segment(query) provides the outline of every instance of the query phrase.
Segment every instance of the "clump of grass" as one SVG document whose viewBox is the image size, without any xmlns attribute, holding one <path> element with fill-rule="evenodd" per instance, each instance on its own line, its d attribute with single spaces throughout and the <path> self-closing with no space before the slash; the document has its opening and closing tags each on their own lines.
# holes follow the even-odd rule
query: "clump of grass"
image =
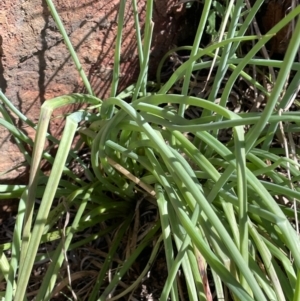
<svg viewBox="0 0 300 301">
<path fill-rule="evenodd" d="M 205 1 L 194 44 L 189 50 L 191 54 L 164 84 L 158 77 L 156 93 L 150 92 L 147 74 L 153 25 L 151 19 L 153 1 L 147 1 L 147 14 L 143 39 L 137 34 L 141 71 L 136 84 L 117 95 L 121 33 L 125 1 L 120 1 L 119 23 L 111 96 L 103 102 L 95 97 L 82 71 L 81 75 L 89 93 L 62 96 L 46 101 L 43 105 L 37 127 L 18 111 L 0 91 L 0 97 L 6 106 L 37 131 L 35 142 L 26 137 L 11 121 L 5 107 L 0 107 L 3 117 L 0 121 L 13 135 L 23 151 L 22 142 L 34 147 L 32 158 L 24 151 L 25 156 L 31 167 L 29 184 L 24 187 L 0 185 L 3 198 L 19 197 L 20 203 L 12 241 L 2 246 L 0 262 L 1 276 L 6 285 L 4 300 L 24 300 L 34 265 L 46 259 L 49 263 L 40 285 L 34 293 L 36 300 L 50 300 L 67 285 L 74 300 L 79 297 L 83 300 L 118 300 L 132 293 L 138 288 L 153 264 L 162 243 L 164 247 L 167 277 L 161 287 L 160 300 L 213 300 L 299 300 L 300 270 L 297 201 L 299 197 L 299 166 L 296 149 L 291 144 L 283 151 L 275 151 L 270 147 L 275 135 L 281 136 L 284 145 L 298 129 L 300 117 L 297 111 L 286 112 L 287 105 L 296 98 L 295 87 L 298 83 L 300 64 L 294 61 L 300 42 L 299 35 L 293 34 L 283 61 L 266 60 L 255 57 L 263 45 L 277 32 L 300 13 L 299 5 L 263 37 L 245 35 L 247 29 L 263 1 L 258 1 L 246 12 L 244 1 L 229 1 L 216 41 L 206 48 L 198 48 L 211 11 L 212 1 Z M 237 114 L 225 108 L 236 80 L 241 77 L 269 99 L 262 112 Z M 89 108 L 72 113 L 68 116 L 61 142 L 57 141 L 46 132 L 53 109 L 73 102 L 89 104 Z M 81 271 L 70 270 L 70 253 L 98 243 L 106 248 L 101 255 L 102 261 L 89 270 Z M 189 95 L 191 78 L 196 71 L 205 71 L 215 78 L 207 99 Z M 246 72 L 248 65 L 274 67 L 279 71 L 273 87 L 270 92 Z M 90 150 L 91 170 L 81 159 L 76 148 L 70 149 L 76 132 L 81 134 L 81 140 Z M 150 245 L 151 250 L 145 264 L 133 283 L 122 283 L 134 267 L 134 263 Z M 48 0 L 48 5 L 75 62 L 78 70 L 82 69 L 62 26 L 52 2 Z M 236 55 L 240 42 L 256 40 L 253 49 L 241 57 Z M 57 154 L 53 159 L 43 148 L 47 138 L 58 144 Z M 39 168 L 42 157 L 53 164 L 50 177 L 42 176 Z M 87 284 L 88 290 L 74 290 L 74 281 L 88 276 L 95 277 Z M 72 160 L 83 168 L 88 180 L 84 180 L 69 169 Z M 184 116 L 189 107 L 199 108 L 202 116 L 190 120 Z M 147 210 L 160 218 L 143 223 L 141 210 Z M 53 251 L 41 255 L 42 246 L 52 241 L 57 241 Z M 218 140 L 219 132 L 229 128 L 232 132 L 225 143 Z M 181 94 L 171 94 L 172 88 L 180 82 Z M 286 87 L 288 75 L 293 69 L 296 74 Z M 224 85 L 219 103 L 214 103 L 222 84 Z M 57 226 L 64 215 L 66 220 L 58 231 Z M 295 25 L 295 33 L 300 32 L 300 21 Z M 35 211 L 35 201 L 41 199 L 39 206 Z M 59 277 L 62 270 L 66 271 L 62 281 Z M 244 24 L 239 23 L 243 11 Z M 94 246 L 89 254 L 97 253 Z M 65 261 L 69 269 L 62 269 Z"/>
</svg>

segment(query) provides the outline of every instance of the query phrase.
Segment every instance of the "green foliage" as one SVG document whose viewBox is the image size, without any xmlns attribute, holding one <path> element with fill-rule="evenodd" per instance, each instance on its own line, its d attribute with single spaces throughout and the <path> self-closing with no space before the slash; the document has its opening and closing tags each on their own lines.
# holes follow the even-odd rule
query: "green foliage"
<svg viewBox="0 0 300 301">
<path fill-rule="evenodd" d="M 297 228 L 298 211 L 297 204 L 300 197 L 298 155 L 291 159 L 286 151 L 270 148 L 275 135 L 287 136 L 299 130 L 300 115 L 297 111 L 287 112 L 290 101 L 296 98 L 295 89 L 299 84 L 300 64 L 294 61 L 300 42 L 300 35 L 293 34 L 283 61 L 259 59 L 255 56 L 274 34 L 299 15 L 300 5 L 293 10 L 267 34 L 261 37 L 244 35 L 263 1 L 256 1 L 252 9 L 244 14 L 245 21 L 241 27 L 239 18 L 245 7 L 244 1 L 227 1 L 228 5 L 223 7 L 216 1 L 205 1 L 201 18 L 193 46 L 180 48 L 190 51 L 190 56 L 172 75 L 166 82 L 162 82 L 160 74 L 163 63 L 170 53 L 164 57 L 158 69 L 157 83 L 148 82 L 147 76 L 153 27 L 151 20 L 153 1 L 147 1 L 147 12 L 143 40 L 139 31 L 138 18 L 135 18 L 141 71 L 136 84 L 117 95 L 122 23 L 124 16 L 125 1 L 121 1 L 113 83 L 110 97 L 103 102 L 93 94 L 51 0 L 47 2 L 90 95 L 74 94 L 50 99 L 43 104 L 38 125 L 34 124 L 18 111 L 0 90 L 0 97 L 5 105 L 0 107 L 3 116 L 0 123 L 12 133 L 31 168 L 29 184 L 25 186 L 0 185 L 1 199 L 18 197 L 20 201 L 12 243 L 2 245 L 0 261 L 0 279 L 6 283 L 5 300 L 24 300 L 34 263 L 45 258 L 50 261 L 35 300 L 50 300 L 68 251 L 72 250 L 110 234 L 112 239 L 87 300 L 118 300 L 135 290 L 140 284 L 155 260 L 163 242 L 168 275 L 163 287 L 160 300 L 181 300 L 177 279 L 180 269 L 183 274 L 189 300 L 208 300 L 210 293 L 207 283 L 207 271 L 209 266 L 217 300 L 299 300 L 300 243 Z M 123 260 L 111 271 L 111 266 L 124 238 L 138 222 L 137 207 L 140 195 L 144 201 L 155 205 L 159 213 L 159 220 L 152 223 Z M 242 78 L 269 99 L 262 113 L 234 113 L 226 107 L 237 78 Z M 60 142 L 46 132 L 53 110 L 69 103 L 84 103 L 90 105 L 87 109 L 77 111 L 66 117 L 66 125 Z M 143 251 L 149 246 L 153 247 L 147 263 L 137 279 L 117 294 L 112 294 Z M 206 99 L 190 95 L 191 78 L 197 72 L 209 71 L 211 67 L 214 80 Z M 278 72 L 273 88 L 269 91 L 249 73 L 249 65 L 258 68 L 277 68 Z M 71 148 L 75 133 L 80 133 L 81 139 L 91 150 L 91 170 L 81 159 L 76 148 Z M 11 122 L 7 108 L 37 131 L 35 143 Z M 69 225 L 57 232 L 57 223 L 71 207 L 76 209 Z M 74 236 L 101 223 L 106 227 L 84 239 L 75 241 Z M 206 48 L 198 48 L 205 29 L 218 39 Z M 74 174 L 69 167 L 73 159 L 85 170 L 88 182 Z M 58 240 L 55 250 L 41 257 L 38 251 L 42 244 Z M 240 58 L 236 50 L 245 41 L 256 41 L 254 47 Z M 42 157 L 52 164 L 50 177 L 41 177 L 40 164 Z M 46 138 L 59 146 L 54 159 L 44 148 Z M 190 107 L 199 109 L 201 116 L 190 120 L 184 116 Z M 220 132 L 229 129 L 233 131 L 225 143 L 218 140 Z M 224 15 L 224 19 L 217 33 L 215 18 L 216 13 Z M 32 158 L 24 149 L 23 142 L 34 147 Z M 175 84 L 181 87 L 181 94 L 172 94 Z M 296 74 L 285 87 L 290 71 Z M 294 33 L 300 33 L 300 22 L 296 23 Z M 222 91 L 219 103 L 215 102 L 222 86 Z M 37 198 L 41 200 L 37 210 L 34 205 Z M 133 0 L 133 9 L 137 10 L 137 3 Z M 279 204 L 279 197 L 288 201 Z M 290 208 L 289 203 L 295 204 L 294 210 Z"/>
</svg>

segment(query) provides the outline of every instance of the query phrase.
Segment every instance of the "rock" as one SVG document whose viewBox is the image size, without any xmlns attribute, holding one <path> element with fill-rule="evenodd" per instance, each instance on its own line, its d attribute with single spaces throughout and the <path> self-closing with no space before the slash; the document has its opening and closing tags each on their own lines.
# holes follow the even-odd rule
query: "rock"
<svg viewBox="0 0 300 301">
<path fill-rule="evenodd" d="M 24 114 L 34 122 L 38 122 L 41 104 L 46 100 L 57 96 L 74 92 L 85 92 L 82 82 L 60 34 L 45 2 L 37 0 L 25 1 L 2 0 L 0 15 L 0 87 L 11 102 Z M 119 0 L 105 1 L 94 1 L 86 0 L 76 1 L 56 0 L 54 3 L 75 49 L 85 72 L 88 76 L 96 95 L 103 99 L 109 95 L 113 66 L 115 41 L 117 30 L 117 16 L 119 4 Z M 180 19 L 184 13 L 184 5 L 177 5 L 178 0 L 170 0 L 160 1 L 156 0 L 154 4 L 154 11 L 153 20 L 155 24 L 150 67 L 150 76 L 154 76 L 157 65 L 163 54 L 176 44 L 177 36 L 180 26 Z M 121 61 L 120 83 L 119 91 L 136 81 L 139 70 L 134 24 L 131 1 L 127 1 L 123 34 Z M 19 152 L 7 130 L 0 126 L 0 174 L 24 161 L 24 157 Z M 64 123 L 61 118 L 53 121 L 49 130 L 58 138 L 63 130 Z M 139 16 L 142 29 L 144 25 L 146 0 L 138 1 Z M 35 132 L 13 116 L 18 127 L 34 139 Z M 67 107 L 56 111 L 54 115 L 59 115 L 69 112 L 75 108 Z M 5 179 L 17 177 L 21 171 L 17 170 L 3 176 Z"/>
<path fill-rule="evenodd" d="M 266 0 L 262 6 L 258 15 L 257 19 L 263 34 L 265 34 L 271 29 L 279 22 L 289 13 L 291 8 L 292 2 L 291 0 L 285 0 L 281 1 L 275 0 Z M 270 57 L 274 54 L 283 54 L 285 53 L 291 37 L 292 33 L 291 23 L 282 28 L 268 43 L 268 47 L 270 51 Z"/>
</svg>

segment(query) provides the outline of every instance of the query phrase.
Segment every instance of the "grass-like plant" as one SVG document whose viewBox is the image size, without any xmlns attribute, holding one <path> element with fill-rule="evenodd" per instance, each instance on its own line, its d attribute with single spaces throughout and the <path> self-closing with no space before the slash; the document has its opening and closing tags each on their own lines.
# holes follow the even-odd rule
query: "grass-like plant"
<svg viewBox="0 0 300 301">
<path fill-rule="evenodd" d="M 156 84 L 148 82 L 147 73 L 153 27 L 152 17 L 153 1 L 147 1 L 147 11 L 143 39 L 140 33 L 136 0 L 131 1 L 135 16 L 141 70 L 136 84 L 117 95 L 121 42 L 125 0 L 120 0 L 119 25 L 116 44 L 114 73 L 110 97 L 104 101 L 95 97 L 51 0 L 46 1 L 69 50 L 89 94 L 75 94 L 62 96 L 46 101 L 42 107 L 39 122 L 35 125 L 17 110 L 0 90 L 0 97 L 5 106 L 1 105 L 2 118 L 0 124 L 11 132 L 30 166 L 30 179 L 28 185 L 0 185 L 1 199 L 20 198 L 12 242 L 1 246 L 0 277 L 6 288 L 0 295 L 6 300 L 31 300 L 27 290 L 34 264 L 43 260 L 48 260 L 47 270 L 35 295 L 35 300 L 50 300 L 65 286 L 62 281 L 58 281 L 60 272 L 68 258 L 67 252 L 109 236 L 110 243 L 99 269 L 93 273 L 95 278 L 86 297 L 77 297 L 70 280 L 87 277 L 84 270 L 80 274 L 68 272 L 67 282 L 75 300 L 120 300 L 129 295 L 140 285 L 163 244 L 168 274 L 160 294 L 160 300 L 183 300 L 184 291 L 188 300 L 300 300 L 300 246 L 298 226 L 298 201 L 300 197 L 298 151 L 292 144 L 294 134 L 299 130 L 300 118 L 298 111 L 287 112 L 289 104 L 295 99 L 299 84 L 300 64 L 294 60 L 300 45 L 300 22 L 296 22 L 293 34 L 283 60 L 267 60 L 256 56 L 262 47 L 284 26 L 299 17 L 299 5 L 263 37 L 247 35 L 247 30 L 263 1 L 257 0 L 250 10 L 245 10 L 245 0 L 227 1 L 221 26 L 215 42 L 203 49 L 199 45 L 215 5 L 214 1 L 206 0 L 193 46 L 183 48 L 190 51 L 190 57 L 163 84 L 160 79 L 160 65 Z M 268 98 L 263 112 L 234 113 L 225 107 L 237 78 L 242 78 Z M 53 110 L 70 103 L 87 103 L 89 108 L 68 114 L 60 142 L 46 132 Z M 214 82 L 206 100 L 189 94 L 192 74 L 212 69 Z M 249 73 L 248 65 L 265 71 L 264 67 L 275 68 L 277 79 L 269 91 Z M 147 262 L 134 282 L 120 287 L 123 278 L 128 274 L 134 263 L 148 246 L 152 246 Z M 138 229 L 140 202 L 147 202 L 158 209 L 159 218 L 149 223 L 145 230 Z M 81 159 L 72 143 L 76 132 L 90 149 L 91 170 Z M 30 126 L 37 130 L 34 143 L 14 125 L 7 110 L 11 111 Z M 69 167 L 73 159 L 84 169 L 88 181 L 76 176 Z M 241 42 L 255 41 L 253 48 L 241 57 L 237 55 Z M 201 109 L 201 117 L 189 120 L 183 114 L 192 106 Z M 42 157 L 53 165 L 49 178 L 41 173 L 40 165 Z M 75 236 L 98 224 L 106 226 L 84 238 L 74 240 Z M 59 146 L 54 159 L 44 148 L 46 138 Z M 40 247 L 52 241 L 58 241 L 53 252 L 40 255 Z M 70 215 L 69 208 L 76 208 L 68 224 L 57 230 L 60 218 Z M 232 134 L 225 143 L 219 141 L 218 134 L 226 129 L 232 129 Z M 271 147 L 276 136 L 281 136 L 285 149 Z M 32 157 L 23 149 L 24 142 L 34 147 Z M 182 87 L 181 94 L 172 94 L 172 87 L 178 83 Z M 214 102 L 223 84 L 220 102 Z M 116 254 L 123 254 L 121 260 L 115 261 Z M 128 245 L 125 255 L 119 248 Z M 41 200 L 39 206 L 35 206 L 36 198 Z M 285 85 L 291 72 L 294 76 Z M 239 24 L 242 11 L 244 23 Z M 124 237 L 129 239 L 124 245 Z"/>
</svg>

